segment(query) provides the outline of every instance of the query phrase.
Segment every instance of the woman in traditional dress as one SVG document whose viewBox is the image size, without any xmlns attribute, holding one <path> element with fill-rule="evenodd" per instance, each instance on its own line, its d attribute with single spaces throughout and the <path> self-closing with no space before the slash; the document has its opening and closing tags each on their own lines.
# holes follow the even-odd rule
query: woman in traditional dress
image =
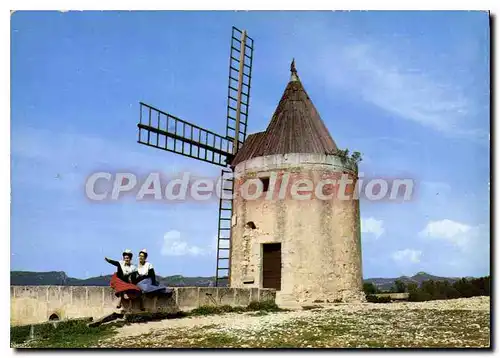
<svg viewBox="0 0 500 358">
<path fill-rule="evenodd" d="M 123 299 L 127 300 L 137 298 L 141 293 L 141 289 L 134 284 L 137 274 L 137 269 L 131 262 L 133 255 L 131 251 L 127 249 L 122 253 L 123 260 L 117 262 L 106 257 L 105 260 L 109 263 L 117 267 L 117 272 L 112 276 L 110 286 L 114 289 L 116 297 L 120 297 L 120 301 L 117 308 L 121 307 Z"/>
<path fill-rule="evenodd" d="M 156 279 L 156 275 L 152 264 L 147 261 L 148 254 L 145 248 L 139 252 L 139 261 L 137 269 L 137 274 L 135 284 L 140 288 L 142 292 L 148 294 L 152 293 L 161 294 L 170 293 L 171 291 L 164 286 L 159 284 Z"/>
</svg>

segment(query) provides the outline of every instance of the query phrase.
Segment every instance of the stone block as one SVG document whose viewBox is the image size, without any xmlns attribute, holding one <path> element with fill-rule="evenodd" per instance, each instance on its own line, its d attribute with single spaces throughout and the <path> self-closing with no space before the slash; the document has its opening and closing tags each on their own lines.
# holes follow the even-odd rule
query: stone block
<svg viewBox="0 0 500 358">
<path fill-rule="evenodd" d="M 209 287 L 205 288 L 199 288 L 199 306 L 217 306 L 218 304 L 217 292 L 218 288 L 214 287 Z"/>
<path fill-rule="evenodd" d="M 262 302 L 267 301 L 271 301 L 275 302 L 276 296 L 276 291 L 272 289 L 259 289 L 259 301 Z"/>
<path fill-rule="evenodd" d="M 198 293 L 198 287 L 176 287 L 177 295 L 177 302 L 178 306 L 182 309 L 190 309 L 198 307 L 199 298 Z"/>
<path fill-rule="evenodd" d="M 70 286 L 62 286 L 60 292 L 60 297 L 59 301 L 64 305 L 68 305 L 72 304 L 72 287 Z"/>
<path fill-rule="evenodd" d="M 104 294 L 104 288 L 102 287 L 88 287 L 88 298 L 87 305 L 93 307 L 102 307 L 104 302 L 103 298 Z"/>
<path fill-rule="evenodd" d="M 118 301 L 118 297 L 115 295 L 114 290 L 110 287 L 105 287 L 103 288 L 104 292 L 104 306 L 116 305 Z"/>
<path fill-rule="evenodd" d="M 46 291 L 47 289 L 46 297 L 48 297 L 48 302 L 60 302 L 61 296 L 61 290 L 62 286 L 47 286 Z"/>
<path fill-rule="evenodd" d="M 250 288 L 250 301 L 259 301 L 259 288 Z"/>
<path fill-rule="evenodd" d="M 72 292 L 73 300 L 73 304 L 76 305 L 86 305 L 87 299 L 87 287 L 83 286 L 74 286 Z"/>
<path fill-rule="evenodd" d="M 234 305 L 237 306 L 247 306 L 250 302 L 250 298 L 251 290 L 244 288 L 235 288 L 235 298 Z"/>
<path fill-rule="evenodd" d="M 233 306 L 234 304 L 234 290 L 233 288 L 225 287 L 219 287 L 218 290 L 218 305 L 222 306 L 223 305 L 229 305 Z"/>
<path fill-rule="evenodd" d="M 41 302 L 47 302 L 48 286 L 40 286 L 36 287 L 36 298 Z"/>
<path fill-rule="evenodd" d="M 155 313 L 156 312 L 175 313 L 180 311 L 180 309 L 176 303 L 176 297 L 175 299 L 176 292 L 175 290 L 171 296 L 162 295 L 157 297 L 155 309 Z"/>
</svg>

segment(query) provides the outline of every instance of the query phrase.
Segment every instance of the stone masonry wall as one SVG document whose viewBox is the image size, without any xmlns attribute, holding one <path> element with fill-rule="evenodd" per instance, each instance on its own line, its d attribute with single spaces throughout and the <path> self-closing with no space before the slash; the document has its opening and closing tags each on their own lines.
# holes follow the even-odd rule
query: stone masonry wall
<svg viewBox="0 0 500 358">
<path fill-rule="evenodd" d="M 39 323 L 48 321 L 50 316 L 56 314 L 60 320 L 72 318 L 90 317 L 97 318 L 111 313 L 116 310 L 118 300 L 110 287 L 84 286 L 11 286 L 11 325 L 19 325 Z M 275 291 L 264 289 L 239 289 L 219 287 L 175 287 L 172 297 L 157 300 L 151 299 L 145 299 L 145 307 L 147 311 L 159 311 L 171 313 L 181 310 L 185 311 L 206 305 L 220 305 L 245 306 L 252 301 L 260 301 L 275 300 Z"/>
<path fill-rule="evenodd" d="M 231 260 L 231 287 L 261 287 L 262 277 L 262 243 L 282 243 L 282 273 L 281 290 L 277 294 L 277 303 L 303 303 L 316 301 L 331 302 L 337 301 L 350 302 L 363 301 L 359 201 L 355 200 L 321 200 L 315 197 L 307 200 L 291 200 L 289 189 L 279 201 L 279 189 L 284 186 L 282 174 L 288 172 L 290 186 L 294 181 L 303 178 L 312 179 L 315 183 L 323 179 L 339 179 L 344 172 L 355 182 L 347 188 L 347 193 L 352 193 L 357 178 L 353 168 L 343 165 L 339 158 L 324 155 L 287 154 L 256 158 L 239 164 L 236 168 L 235 192 L 238 193 L 242 184 L 252 178 L 267 177 L 274 173 L 278 173 L 276 181 L 269 182 L 269 191 L 276 187 L 272 200 L 265 200 L 264 195 L 256 200 L 246 200 L 238 195 L 234 201 Z M 324 196 L 330 194 L 334 188 L 325 186 Z M 251 221 L 256 225 L 255 229 L 248 228 L 246 224 Z"/>
</svg>

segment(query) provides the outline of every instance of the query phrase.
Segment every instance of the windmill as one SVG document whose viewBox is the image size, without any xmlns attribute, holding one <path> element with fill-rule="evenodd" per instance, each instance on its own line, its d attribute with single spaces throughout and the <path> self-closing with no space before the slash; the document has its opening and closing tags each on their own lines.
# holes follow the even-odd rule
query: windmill
<svg viewBox="0 0 500 358">
<path fill-rule="evenodd" d="M 234 184 L 231 173 L 230 163 L 242 145 L 246 138 L 249 108 L 254 42 L 245 32 L 233 27 L 232 32 L 230 50 L 226 132 L 224 136 L 181 119 L 145 103 L 140 102 L 140 116 L 138 126 L 138 143 L 203 161 L 222 167 L 221 172 L 221 197 L 219 203 L 217 247 L 216 286 L 228 285 L 230 278 L 231 225 L 233 205 L 232 196 Z"/>
</svg>

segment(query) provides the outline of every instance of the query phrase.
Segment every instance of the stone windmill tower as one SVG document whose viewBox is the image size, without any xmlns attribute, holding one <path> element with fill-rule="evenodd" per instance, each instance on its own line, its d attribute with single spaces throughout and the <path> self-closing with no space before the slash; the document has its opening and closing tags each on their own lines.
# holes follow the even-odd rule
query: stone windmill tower
<svg viewBox="0 0 500 358">
<path fill-rule="evenodd" d="M 233 27 L 230 50 L 226 126 L 225 134 L 213 132 L 142 102 L 140 106 L 138 129 L 138 142 L 144 145 L 191 158 L 222 167 L 220 186 L 217 258 L 215 281 L 216 286 L 276 288 L 279 292 L 277 296 L 282 302 L 337 301 L 358 301 L 363 299 L 362 283 L 359 210 L 359 200 L 328 199 L 329 195 L 335 194 L 335 187 L 325 185 L 306 200 L 299 200 L 287 189 L 288 183 L 308 179 L 313 181 L 316 189 L 321 180 L 337 180 L 345 173 L 352 181 L 345 193 L 352 194 L 357 178 L 357 156 L 348 157 L 347 152 L 338 149 L 301 83 L 293 61 L 291 68 L 291 77 L 282 98 L 266 131 L 247 136 L 254 42 L 247 32 Z M 252 180 L 259 183 L 265 193 L 259 198 L 250 200 L 247 196 L 238 195 Z M 274 188 L 281 188 L 275 194 Z"/>
<path fill-rule="evenodd" d="M 344 193 L 352 193 L 357 177 L 357 163 L 346 159 L 341 154 L 300 81 L 294 62 L 291 63 L 291 77 L 277 108 L 266 130 L 249 136 L 231 163 L 235 177 L 232 230 L 231 235 L 231 287 L 266 287 L 279 289 L 277 297 L 281 303 L 330 302 L 351 302 L 364 300 L 362 282 L 359 199 L 340 200 L 338 195 L 331 199 L 324 200 L 335 192 L 324 179 L 337 180 L 344 174 L 352 181 Z M 304 200 L 298 200 L 289 185 L 305 179 L 311 181 L 314 187 L 307 188 L 312 195 Z M 262 194 L 256 199 L 252 197 L 249 182 L 260 179 Z M 242 188 L 246 190 L 247 198 L 239 194 Z M 324 184 L 320 189 L 316 186 L 322 179 Z"/>
</svg>

